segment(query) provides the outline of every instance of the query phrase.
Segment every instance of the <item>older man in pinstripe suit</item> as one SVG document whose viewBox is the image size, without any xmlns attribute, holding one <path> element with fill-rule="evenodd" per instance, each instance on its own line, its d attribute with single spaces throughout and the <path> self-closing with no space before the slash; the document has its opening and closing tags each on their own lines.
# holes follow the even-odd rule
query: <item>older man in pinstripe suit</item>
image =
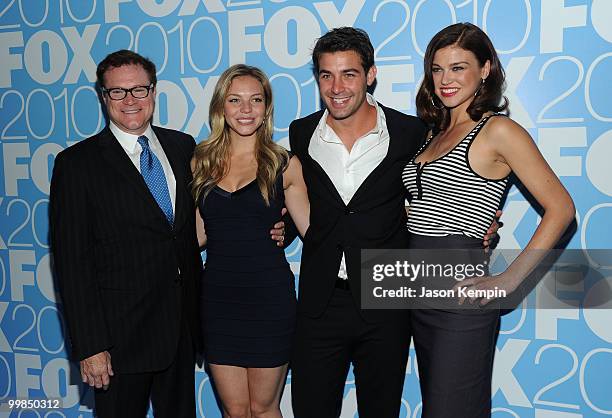
<svg viewBox="0 0 612 418">
<path fill-rule="evenodd" d="M 124 50 L 110 54 L 98 65 L 97 76 L 110 124 L 101 132 L 70 147 L 57 156 L 52 177 L 50 214 L 51 240 L 55 271 L 61 295 L 74 357 L 79 360 L 83 382 L 95 387 L 96 413 L 101 417 L 144 417 L 151 400 L 155 417 L 195 417 L 194 376 L 194 353 L 200 341 L 197 302 L 201 261 L 195 233 L 194 205 L 189 188 L 191 177 L 189 163 L 195 142 L 191 135 L 150 125 L 155 103 L 155 66 L 151 61 L 133 52 Z"/>
</svg>

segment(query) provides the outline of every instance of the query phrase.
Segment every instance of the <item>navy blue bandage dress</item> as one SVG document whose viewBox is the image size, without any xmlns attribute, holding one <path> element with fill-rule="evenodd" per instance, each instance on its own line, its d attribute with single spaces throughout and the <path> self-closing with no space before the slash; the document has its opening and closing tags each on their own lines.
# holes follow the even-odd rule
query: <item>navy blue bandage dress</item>
<svg viewBox="0 0 612 418">
<path fill-rule="evenodd" d="M 207 237 L 207 257 L 203 275 L 201 295 L 205 353 L 205 360 L 212 364 L 267 368 L 280 366 L 288 362 L 295 321 L 296 301 L 294 279 L 283 250 L 270 237 L 270 230 L 273 224 L 279 221 L 284 202 L 281 174 L 275 184 L 275 195 L 270 198 L 270 205 L 266 206 L 256 180 L 232 193 L 226 191 L 217 186 L 199 201 L 199 210 L 205 225 Z"/>
</svg>

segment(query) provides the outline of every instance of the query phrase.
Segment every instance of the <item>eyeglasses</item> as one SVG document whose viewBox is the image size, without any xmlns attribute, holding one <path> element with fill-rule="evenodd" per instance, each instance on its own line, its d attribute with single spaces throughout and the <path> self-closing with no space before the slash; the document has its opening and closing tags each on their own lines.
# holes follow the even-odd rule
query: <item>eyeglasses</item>
<svg viewBox="0 0 612 418">
<path fill-rule="evenodd" d="M 151 90 L 155 87 L 153 83 L 148 86 L 136 86 L 129 89 L 119 88 L 120 87 L 110 89 L 102 88 L 102 91 L 107 94 L 110 99 L 118 101 L 125 99 L 125 98 L 129 92 L 134 98 L 138 99 L 142 99 L 146 98 Z"/>
</svg>

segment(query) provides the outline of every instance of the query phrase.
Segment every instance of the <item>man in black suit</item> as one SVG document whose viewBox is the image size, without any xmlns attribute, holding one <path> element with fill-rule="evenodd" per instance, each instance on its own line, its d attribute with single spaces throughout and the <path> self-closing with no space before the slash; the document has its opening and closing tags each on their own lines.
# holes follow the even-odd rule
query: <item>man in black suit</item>
<svg viewBox="0 0 612 418">
<path fill-rule="evenodd" d="M 122 50 L 109 55 L 98 65 L 97 76 L 110 124 L 99 133 L 68 148 L 57 156 L 52 177 L 50 200 L 51 243 L 55 270 L 62 299 L 74 356 L 80 362 L 82 380 L 95 388 L 96 414 L 101 417 L 145 417 L 151 399 L 155 417 L 195 417 L 194 375 L 194 354 L 199 342 L 197 291 L 202 264 L 197 243 L 193 202 L 189 185 L 191 178 L 189 163 L 195 144 L 191 135 L 150 125 L 155 105 L 156 69 L 151 61 L 131 51 Z"/>
<path fill-rule="evenodd" d="M 360 305 L 360 249 L 365 248 L 405 248 L 407 244 L 406 214 L 404 207 L 406 193 L 401 181 L 401 171 L 422 144 L 426 131 L 424 124 L 415 117 L 406 115 L 377 103 L 366 91 L 375 80 L 374 50 L 367 34 L 361 30 L 345 27 L 332 30 L 318 40 L 313 51 L 313 63 L 321 97 L 327 109 L 292 122 L 289 133 L 291 148 L 301 161 L 311 206 L 310 225 L 304 240 L 299 285 L 298 315 L 292 362 L 292 403 L 296 418 L 333 418 L 340 414 L 344 384 L 351 362 L 354 367 L 359 417 L 398 417 L 410 342 L 409 311 L 361 310 Z"/>
<path fill-rule="evenodd" d="M 377 103 L 367 92 L 375 80 L 374 50 L 367 33 L 359 29 L 344 27 L 331 30 L 318 40 L 313 51 L 314 70 L 325 109 L 293 122 L 288 130 L 291 149 L 300 159 L 310 201 L 310 226 L 304 238 L 299 283 L 298 313 L 291 367 L 292 406 L 296 418 L 334 418 L 340 415 L 344 385 L 351 362 L 354 370 L 359 417 L 390 418 L 399 416 L 411 335 L 409 310 L 361 310 L 360 250 L 370 248 L 406 248 L 408 244 L 407 218 L 404 206 L 406 193 L 401 177 L 404 167 L 422 145 L 427 129 L 418 118 L 406 115 Z M 482 242 L 487 245 L 499 226 L 494 221 Z"/>
</svg>

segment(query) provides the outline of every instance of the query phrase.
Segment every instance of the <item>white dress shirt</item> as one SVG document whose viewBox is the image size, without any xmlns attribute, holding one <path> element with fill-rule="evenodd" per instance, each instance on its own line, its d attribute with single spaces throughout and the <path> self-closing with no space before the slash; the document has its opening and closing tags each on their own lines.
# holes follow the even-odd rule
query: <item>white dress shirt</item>
<svg viewBox="0 0 612 418">
<path fill-rule="evenodd" d="M 367 100 L 370 105 L 375 106 L 377 114 L 377 122 L 375 127 L 369 132 L 357 139 L 352 148 L 350 153 L 338 136 L 327 123 L 328 110 L 325 111 L 311 138 L 308 151 L 310 155 L 323 169 L 331 180 L 345 204 L 348 205 L 357 190 L 370 173 L 378 166 L 387 154 L 389 145 L 389 135 L 386 124 L 386 119 L 384 113 L 371 95 L 367 93 Z M 345 257 L 343 253 L 338 275 L 343 279 L 347 278 Z"/>
<path fill-rule="evenodd" d="M 175 213 L 176 189 L 176 181 L 172 169 L 168 160 L 158 139 L 152 129 L 150 124 L 142 135 L 147 136 L 150 149 L 159 160 L 163 169 L 165 175 L 172 204 L 173 213 Z M 140 173 L 140 155 L 142 151 L 142 147 L 138 144 L 137 140 L 139 136 L 124 132 L 111 121 L 109 127 L 111 131 L 136 168 Z"/>
</svg>

